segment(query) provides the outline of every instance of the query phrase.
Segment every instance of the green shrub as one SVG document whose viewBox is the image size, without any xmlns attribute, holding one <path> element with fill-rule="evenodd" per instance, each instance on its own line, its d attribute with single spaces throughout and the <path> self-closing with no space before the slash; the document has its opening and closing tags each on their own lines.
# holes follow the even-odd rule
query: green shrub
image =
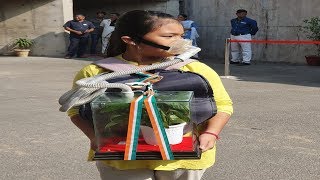
<svg viewBox="0 0 320 180">
<path fill-rule="evenodd" d="M 14 48 L 17 49 L 30 49 L 31 47 L 34 43 L 35 42 L 31 40 L 26 38 L 19 38 L 15 40 L 14 44 Z"/>
<path fill-rule="evenodd" d="M 303 26 L 301 26 L 303 33 L 304 31 L 307 35 L 307 39 L 308 38 L 315 41 L 320 41 L 320 17 L 312 17 L 308 19 L 306 19 L 302 22 L 304 22 Z M 320 44 L 316 44 L 317 48 L 317 55 L 320 56 Z"/>
</svg>

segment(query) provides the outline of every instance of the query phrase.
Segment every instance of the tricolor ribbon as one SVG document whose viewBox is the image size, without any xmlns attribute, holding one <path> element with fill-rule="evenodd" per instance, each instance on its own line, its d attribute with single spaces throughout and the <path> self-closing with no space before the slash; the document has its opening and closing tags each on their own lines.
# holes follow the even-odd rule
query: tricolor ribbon
<svg viewBox="0 0 320 180">
<path fill-rule="evenodd" d="M 124 160 L 135 160 L 136 158 L 137 147 L 141 121 L 142 109 L 143 103 L 144 103 L 155 134 L 156 138 L 160 151 L 163 160 L 175 160 L 172 152 L 170 146 L 160 114 L 157 106 L 155 97 L 152 95 L 146 96 L 142 95 L 137 98 L 131 102 L 130 107 L 130 112 L 128 126 L 125 151 Z"/>
<path fill-rule="evenodd" d="M 167 136 L 165 130 L 162 119 L 159 112 L 154 95 L 149 95 L 144 101 L 147 112 L 152 125 L 160 151 L 161 155 L 163 160 L 172 160 L 174 159 Z"/>
<path fill-rule="evenodd" d="M 136 158 L 136 152 L 138 141 L 139 134 L 140 128 L 141 119 L 142 111 L 143 101 L 145 98 L 146 97 L 142 95 L 132 101 L 130 105 L 130 109 L 128 127 L 126 141 L 125 152 L 124 156 L 124 160 L 135 160 Z"/>
</svg>

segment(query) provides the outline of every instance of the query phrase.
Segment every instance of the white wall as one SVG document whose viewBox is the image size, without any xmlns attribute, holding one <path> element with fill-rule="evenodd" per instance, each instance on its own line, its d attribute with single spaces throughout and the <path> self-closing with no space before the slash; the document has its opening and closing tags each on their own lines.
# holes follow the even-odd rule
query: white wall
<svg viewBox="0 0 320 180">
<path fill-rule="evenodd" d="M 231 0 L 204 0 L 198 1 L 190 0 L 186 0 L 186 4 L 187 12 L 193 20 L 197 22 L 200 27 L 200 45 L 203 49 L 201 53 L 203 57 L 218 61 L 222 61 L 224 54 L 224 46 L 225 38 L 229 38 L 230 26 L 230 19 L 236 17 L 235 13 L 237 9 L 245 8 L 248 12 L 248 17 L 257 20 L 260 29 L 254 39 L 293 40 L 307 40 L 304 34 L 300 32 L 298 26 L 302 24 L 303 19 L 313 16 L 319 16 L 320 8 L 320 0 L 306 0 L 302 1 L 298 0 L 237 0 L 239 1 Z M 253 60 L 258 61 L 288 62 L 297 63 L 305 63 L 304 56 L 308 54 L 313 54 L 316 46 L 310 45 L 291 45 L 253 44 Z"/>
<path fill-rule="evenodd" d="M 67 43 L 66 42 L 66 34 L 63 29 L 62 26 L 67 19 L 72 19 L 72 0 L 46 0 L 40 1 L 18 0 L 12 0 L 1 3 L 0 10 L 1 14 L 0 19 L 0 54 L 9 54 L 11 53 L 9 44 L 13 42 L 16 38 L 23 37 L 27 37 L 34 40 L 35 44 L 32 50 L 31 54 L 37 56 L 63 56 L 65 53 Z"/>
</svg>

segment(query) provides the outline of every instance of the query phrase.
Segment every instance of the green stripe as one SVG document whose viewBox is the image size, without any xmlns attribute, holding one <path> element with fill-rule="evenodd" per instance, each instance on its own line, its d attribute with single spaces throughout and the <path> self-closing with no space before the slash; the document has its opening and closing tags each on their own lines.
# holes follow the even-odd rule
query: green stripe
<svg viewBox="0 0 320 180">
<path fill-rule="evenodd" d="M 151 99 L 152 104 L 152 108 L 153 108 L 156 115 L 156 116 L 155 120 L 156 119 L 159 125 L 159 127 L 162 133 L 165 145 L 165 149 L 168 153 L 169 157 L 167 157 L 171 160 L 174 160 L 174 157 L 172 152 L 171 149 L 168 138 L 166 134 L 165 129 L 163 123 L 163 121 L 160 114 L 159 109 L 158 111 L 156 100 L 154 96 L 152 96 Z"/>
</svg>

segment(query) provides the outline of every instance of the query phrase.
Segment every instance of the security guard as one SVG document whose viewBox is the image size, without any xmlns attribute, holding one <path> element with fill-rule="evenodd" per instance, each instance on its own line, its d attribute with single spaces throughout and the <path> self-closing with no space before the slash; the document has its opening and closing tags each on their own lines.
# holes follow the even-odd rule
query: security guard
<svg viewBox="0 0 320 180">
<path fill-rule="evenodd" d="M 83 57 L 87 47 L 89 39 L 89 33 L 93 31 L 94 31 L 94 25 L 89 21 L 85 21 L 85 16 L 81 14 L 76 14 L 74 20 L 71 20 L 64 24 L 65 31 L 66 30 L 70 32 L 70 43 L 68 48 L 68 52 L 65 58 L 68 59 L 72 58 L 75 54 L 78 57 Z"/>
<path fill-rule="evenodd" d="M 231 39 L 234 40 L 251 40 L 252 36 L 256 34 L 258 30 L 257 23 L 256 21 L 247 17 L 246 18 L 247 12 L 247 11 L 243 9 L 239 9 L 236 13 L 237 17 L 231 20 L 231 27 L 232 25 L 231 34 Z M 240 62 L 240 56 L 242 50 L 242 65 L 250 65 L 250 63 L 252 55 L 251 47 L 251 43 L 245 42 L 232 42 L 231 45 L 231 52 L 232 58 L 230 62 L 230 64 L 239 64 Z"/>
</svg>

